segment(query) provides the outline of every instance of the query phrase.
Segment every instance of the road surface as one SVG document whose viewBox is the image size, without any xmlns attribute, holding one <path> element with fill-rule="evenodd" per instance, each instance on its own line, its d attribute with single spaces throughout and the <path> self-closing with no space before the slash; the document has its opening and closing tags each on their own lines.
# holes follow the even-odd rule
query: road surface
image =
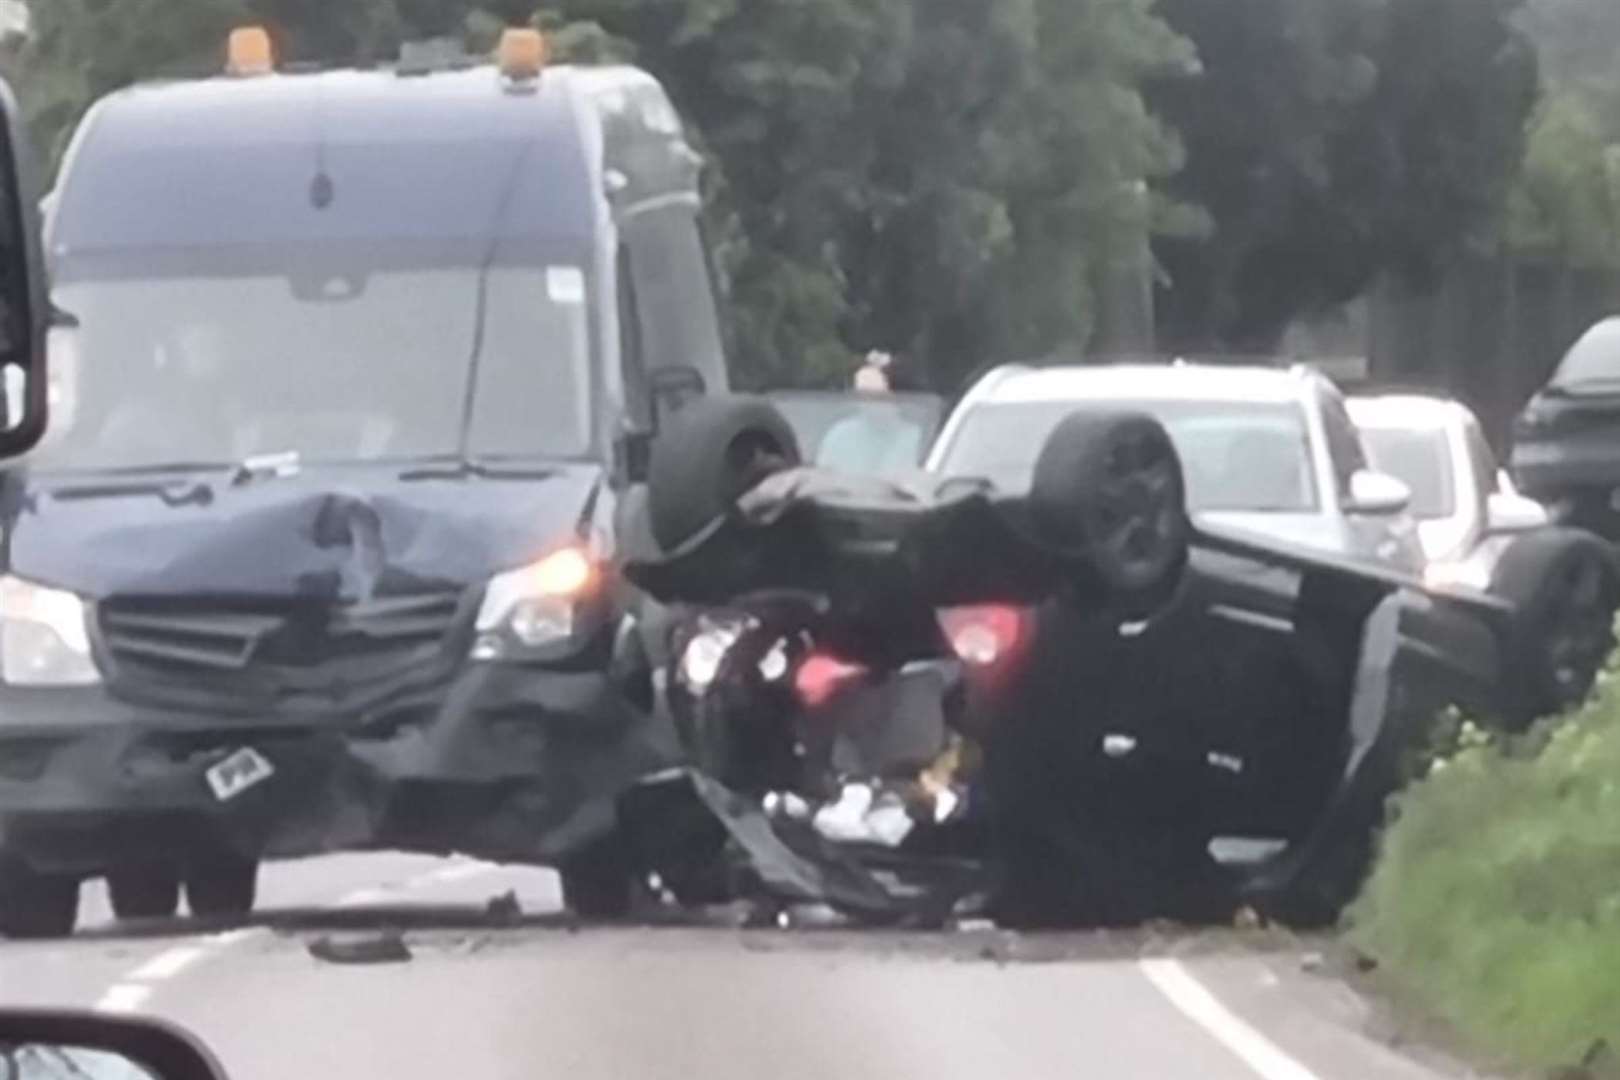
<svg viewBox="0 0 1620 1080">
<path fill-rule="evenodd" d="M 1423 1080 L 1464 1074 L 1447 1064 L 1404 1058 L 1370 1034 L 1367 1007 L 1341 983 L 1308 970 L 1309 943 L 1205 934 L 1150 940 L 1144 935 L 1086 934 L 1024 938 L 988 930 L 926 936 L 823 930 L 743 931 L 721 927 L 576 928 L 557 918 L 556 880 L 549 873 L 455 860 L 365 854 L 269 866 L 260 885 L 266 921 L 230 932 L 178 922 L 146 927 L 115 927 L 99 885 L 84 890 L 84 933 L 66 944 L 0 943 L 0 1004 L 61 1006 L 158 1015 L 180 1022 L 212 1045 L 235 1080 L 285 1080 L 290 1077 L 397 1080 L 688 1077 L 724 1080 L 1091 1077 L 1220 1080 Z M 389 923 L 401 925 L 413 958 L 401 964 L 337 965 L 312 958 L 306 946 L 317 937 Z M 501 929 L 480 918 L 489 898 L 514 891 L 526 917 Z"/>
</svg>

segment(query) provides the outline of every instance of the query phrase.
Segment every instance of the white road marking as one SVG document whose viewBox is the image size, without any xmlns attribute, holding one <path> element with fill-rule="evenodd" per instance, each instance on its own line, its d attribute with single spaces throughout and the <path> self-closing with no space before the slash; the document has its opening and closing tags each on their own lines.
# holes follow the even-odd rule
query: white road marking
<svg viewBox="0 0 1620 1080">
<path fill-rule="evenodd" d="M 127 977 L 131 980 L 141 982 L 163 981 L 180 973 L 205 955 L 206 949 L 202 946 L 183 946 L 169 949 L 153 957 L 139 967 L 130 972 Z"/>
<path fill-rule="evenodd" d="M 132 1013 L 140 1010 L 160 983 L 178 976 L 204 960 L 265 931 L 257 927 L 243 927 L 192 939 L 186 943 L 173 946 L 149 958 L 125 974 L 119 982 L 109 987 L 93 1008 L 97 1011 L 111 1013 Z M 384 903 L 423 888 L 471 879 L 498 870 L 494 864 L 464 859 L 386 888 L 366 888 L 353 891 L 339 898 L 334 906 L 340 908 L 362 907 Z"/>
<path fill-rule="evenodd" d="M 139 1010 L 151 993 L 150 986 L 128 983 L 122 983 L 111 986 L 94 1007 L 94 1011 L 106 1013 L 133 1013 Z"/>
<path fill-rule="evenodd" d="M 1138 965 L 1143 974 L 1173 1006 L 1233 1053 L 1264 1080 L 1319 1080 L 1313 1073 L 1224 1006 L 1176 960 L 1168 958 L 1139 959 Z"/>
</svg>

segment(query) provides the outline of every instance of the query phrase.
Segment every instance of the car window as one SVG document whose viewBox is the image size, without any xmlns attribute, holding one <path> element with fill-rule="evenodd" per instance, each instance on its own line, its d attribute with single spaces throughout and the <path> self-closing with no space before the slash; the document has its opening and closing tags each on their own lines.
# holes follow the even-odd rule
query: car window
<svg viewBox="0 0 1620 1080">
<path fill-rule="evenodd" d="M 979 405 L 966 414 L 942 461 L 941 470 L 950 476 L 985 477 L 1005 490 L 1016 492 L 1028 490 L 1039 450 L 1054 427 L 1078 408 L 1104 408 L 1110 411 L 1146 411 L 1163 422 L 1182 459 L 1187 483 L 1189 509 L 1202 511 L 1307 512 L 1318 508 L 1303 411 L 1295 404 L 1144 400 L 1140 401 L 1007 403 Z"/>
<path fill-rule="evenodd" d="M 804 457 L 820 466 L 878 475 L 918 468 L 929 449 L 939 421 L 941 406 L 937 398 L 915 395 L 805 394 L 772 395 L 772 400 L 794 430 Z"/>
<path fill-rule="evenodd" d="M 1376 468 L 1401 480 L 1411 489 L 1410 512 L 1420 519 L 1434 519 L 1450 516 L 1456 509 L 1453 470 L 1444 429 L 1363 428 L 1361 437 Z"/>
</svg>

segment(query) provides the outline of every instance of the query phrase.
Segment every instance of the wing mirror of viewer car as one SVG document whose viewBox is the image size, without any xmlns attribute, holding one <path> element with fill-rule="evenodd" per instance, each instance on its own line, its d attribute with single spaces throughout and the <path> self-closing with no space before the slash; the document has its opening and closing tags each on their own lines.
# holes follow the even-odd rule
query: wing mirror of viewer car
<svg viewBox="0 0 1620 1080">
<path fill-rule="evenodd" d="M 25 134 L 11 88 L 0 79 L 0 191 L 0 377 L 6 405 L 0 420 L 0 460 L 16 457 L 33 448 L 45 433 L 48 389 L 45 367 L 45 339 L 49 317 L 39 216 Z"/>
<path fill-rule="evenodd" d="M 0 1014 L 0 1080 L 26 1080 L 33 1077 L 80 1077 L 89 1080 L 225 1080 L 225 1072 L 202 1044 L 179 1028 L 153 1021 L 91 1014 L 2 1010 Z"/>
<path fill-rule="evenodd" d="M 1491 534 L 1510 534 L 1528 531 L 1548 526 L 1551 522 L 1549 510 L 1540 503 L 1511 491 L 1499 491 L 1488 494 L 1486 509 L 1486 531 Z"/>
<path fill-rule="evenodd" d="M 1411 491 L 1405 483 L 1389 474 L 1363 469 L 1352 474 L 1345 509 L 1351 513 L 1372 516 L 1388 516 L 1400 513 L 1409 507 L 1411 500 Z"/>
</svg>

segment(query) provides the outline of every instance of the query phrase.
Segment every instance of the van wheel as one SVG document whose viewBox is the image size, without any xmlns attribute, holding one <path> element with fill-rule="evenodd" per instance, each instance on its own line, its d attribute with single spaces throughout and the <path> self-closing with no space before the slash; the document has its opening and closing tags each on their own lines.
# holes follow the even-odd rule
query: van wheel
<svg viewBox="0 0 1620 1080">
<path fill-rule="evenodd" d="M 179 909 L 181 882 L 178 870 L 172 867 L 157 865 L 138 865 L 114 868 L 107 876 L 108 891 L 113 912 L 120 920 L 169 918 L 174 916 Z"/>
<path fill-rule="evenodd" d="M 772 473 L 799 465 L 801 456 L 793 430 L 775 407 L 763 399 L 741 396 L 716 396 L 692 401 L 675 414 L 653 445 L 649 473 L 648 504 L 651 532 L 663 551 L 676 551 L 732 509 L 737 499 Z"/>
<path fill-rule="evenodd" d="M 1032 519 L 1044 542 L 1061 553 L 1084 562 L 1114 603 L 1134 615 L 1150 614 L 1173 594 L 1187 560 L 1190 528 L 1186 509 L 1185 482 L 1181 460 L 1163 425 L 1147 414 L 1082 410 L 1070 414 L 1051 432 L 1036 462 L 1029 498 Z"/>
<path fill-rule="evenodd" d="M 580 918 L 595 921 L 618 921 L 628 917 L 632 909 L 635 883 L 629 851 L 616 833 L 597 841 L 571 856 L 558 868 L 563 902 L 568 910 Z"/>
<path fill-rule="evenodd" d="M 1498 564 L 1490 592 L 1516 606 L 1516 613 L 1507 646 L 1504 720 L 1517 731 L 1539 719 L 1578 707 L 1589 695 L 1601 669 L 1615 645 L 1614 618 L 1620 603 L 1620 572 L 1602 540 L 1581 531 L 1554 529 L 1521 537 L 1509 547 Z"/>
<path fill-rule="evenodd" d="M 16 856 L 0 853 L 0 936 L 15 939 L 47 939 L 71 936 L 76 922 L 79 899 L 79 880 L 73 877 L 40 873 Z"/>
<path fill-rule="evenodd" d="M 257 860 L 233 854 L 208 856 L 192 863 L 185 871 L 185 890 L 188 907 L 193 915 L 208 918 L 239 918 L 252 912 L 256 899 L 256 890 L 259 864 Z"/>
</svg>

